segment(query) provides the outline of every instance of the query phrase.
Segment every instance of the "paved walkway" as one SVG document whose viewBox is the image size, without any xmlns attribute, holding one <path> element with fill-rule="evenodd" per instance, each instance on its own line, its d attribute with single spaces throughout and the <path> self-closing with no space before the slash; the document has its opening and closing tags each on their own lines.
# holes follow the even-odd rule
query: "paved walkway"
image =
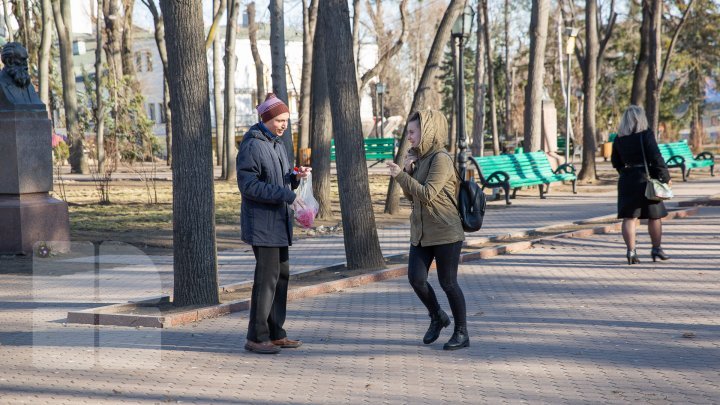
<svg viewBox="0 0 720 405">
<path fill-rule="evenodd" d="M 404 278 L 289 303 L 287 327 L 292 336 L 306 341 L 302 348 L 267 357 L 243 351 L 247 314 L 241 313 L 168 330 L 63 325 L 62 320 L 69 305 L 67 294 L 58 293 L 57 299 L 30 294 L 31 280 L 13 286 L 3 283 L 0 309 L 1 403 L 237 403 L 298 404 L 593 403 L 710 404 L 720 402 L 720 380 L 716 369 L 720 361 L 720 294 L 716 291 L 720 281 L 720 208 L 702 208 L 697 216 L 666 222 L 664 244 L 672 259 L 661 264 L 648 261 L 649 241 L 642 227 L 639 248 L 642 264 L 628 267 L 620 234 L 548 241 L 526 251 L 461 265 L 460 281 L 467 299 L 471 348 L 449 353 L 440 349 L 451 333 L 446 329 L 438 342 L 426 347 L 419 342 L 429 319 Z M 430 280 L 440 293 L 434 274 Z"/>
<path fill-rule="evenodd" d="M 83 258 L 40 261 L 36 263 L 35 291 L 44 290 L 43 295 L 52 296 L 57 291 L 72 292 L 78 302 L 118 303 L 137 298 L 171 293 L 173 281 L 172 256 L 147 256 L 138 249 L 130 245 L 109 241 L 100 246 L 100 285 L 102 289 L 101 296 L 85 297 L 84 291 L 95 285 L 94 260 L 94 248 L 89 242 L 76 244 L 73 249 Z M 546 226 L 570 223 L 596 217 L 616 214 L 615 192 L 584 192 L 576 195 L 551 189 L 547 199 L 541 200 L 535 195 L 524 195 L 513 201 L 513 205 L 507 207 L 502 200 L 490 203 L 482 231 L 467 235 L 468 241 L 499 235 L 530 230 Z M 295 273 L 345 262 L 344 242 L 342 235 L 328 235 L 297 240 L 291 249 L 291 272 Z M 252 280 L 255 262 L 251 249 L 247 248 L 220 252 L 218 256 L 220 284 L 224 285 Z M 720 177 L 698 176 L 691 182 L 673 184 L 677 198 L 667 206 L 672 207 L 681 201 L 720 193 Z M 409 245 L 409 223 L 402 225 L 387 227 L 378 230 L 382 250 L 385 255 L 406 253 Z M 53 267 L 73 268 L 62 276 L 40 276 L 52 272 Z M 11 278 L 8 283 L 23 282 Z"/>
</svg>

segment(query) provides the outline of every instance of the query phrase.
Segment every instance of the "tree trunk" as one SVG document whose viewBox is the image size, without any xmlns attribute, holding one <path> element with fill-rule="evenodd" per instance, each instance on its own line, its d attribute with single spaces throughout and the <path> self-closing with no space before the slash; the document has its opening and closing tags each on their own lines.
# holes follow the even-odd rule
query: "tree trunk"
<svg viewBox="0 0 720 405">
<path fill-rule="evenodd" d="M 505 62 L 504 70 L 505 78 L 505 124 L 504 126 L 505 140 L 510 139 L 510 134 L 512 126 L 511 123 L 512 103 L 511 99 L 512 89 L 511 71 L 510 54 L 509 19 L 510 5 L 509 0 L 505 0 L 504 9 L 504 18 Z"/>
<path fill-rule="evenodd" d="M 460 0 L 451 0 L 444 14 L 436 33 L 421 77 L 414 95 L 413 101 L 408 115 L 427 107 L 427 103 L 430 95 L 435 91 L 435 82 L 445 47 L 449 40 L 452 27 L 463 8 L 464 2 Z M 386 199 L 385 212 L 393 215 L 399 212 L 399 199 L 400 197 L 399 188 L 394 180 L 390 180 Z M 408 143 L 406 138 L 407 122 L 402 134 L 394 161 L 397 164 L 402 165 L 404 156 L 408 149 Z"/>
<path fill-rule="evenodd" d="M 661 40 L 663 3 L 662 0 L 651 0 L 650 11 L 649 39 L 648 62 L 648 74 L 646 82 L 646 110 L 649 127 L 657 137 L 658 134 L 659 110 L 659 78 L 661 51 L 662 45 Z"/>
<path fill-rule="evenodd" d="M 158 10 L 154 0 L 141 0 L 147 7 L 150 11 L 153 17 L 155 31 L 154 35 L 163 69 L 164 90 L 163 93 L 163 108 L 165 112 L 166 140 L 167 164 L 169 167 L 172 163 L 172 126 L 171 121 L 172 115 L 170 107 L 170 99 L 167 74 L 168 74 L 168 64 L 167 51 L 165 41 L 165 34 L 163 17 Z"/>
<path fill-rule="evenodd" d="M 213 93 L 215 122 L 216 144 L 216 165 L 223 167 L 225 141 L 224 134 L 224 113 L 223 90 L 224 85 L 222 75 L 220 70 L 222 61 L 222 43 L 219 35 L 215 35 L 212 42 L 213 56 Z M 222 12 L 226 5 L 224 0 L 214 0 L 214 11 L 216 15 Z M 250 13 L 250 5 L 248 5 L 248 16 Z M 254 3 L 251 3 L 253 7 L 254 12 Z"/>
<path fill-rule="evenodd" d="M 587 0 L 585 12 L 585 53 L 583 71 L 583 92 L 584 96 L 583 113 L 583 138 L 582 167 L 578 176 L 579 180 L 596 180 L 596 166 L 595 162 L 596 144 L 596 103 L 599 48 L 598 29 L 597 23 L 598 19 L 597 0 Z"/>
<path fill-rule="evenodd" d="M 352 27 L 353 49 L 356 64 L 360 63 L 359 62 L 359 45 L 360 41 L 359 36 L 360 14 L 361 4 L 360 0 L 353 0 L 353 23 Z"/>
<path fill-rule="evenodd" d="M 40 98 L 46 106 L 49 112 L 51 110 L 49 93 L 50 83 L 50 75 L 49 77 L 50 68 L 52 37 L 53 24 L 52 21 L 52 9 L 51 0 L 41 0 L 42 28 L 42 32 L 39 60 L 39 94 Z"/>
<path fill-rule="evenodd" d="M 260 56 L 257 43 L 257 25 L 255 19 L 255 2 L 250 2 L 247 7 L 249 25 L 248 27 L 250 44 L 256 72 L 256 84 L 257 88 L 256 101 L 256 105 L 261 104 L 264 100 L 266 93 L 264 75 L 264 65 Z"/>
<path fill-rule="evenodd" d="M 485 21 L 481 2 L 478 2 L 477 21 L 476 46 L 474 80 L 473 109 L 473 119 L 471 152 L 473 156 L 484 156 L 485 105 L 485 71 L 486 67 L 485 62 L 485 41 L 484 37 L 485 29 Z"/>
<path fill-rule="evenodd" d="M 62 2 L 56 1 L 52 2 L 53 13 L 58 36 L 62 82 L 63 86 L 63 99 L 65 112 L 67 136 L 70 143 L 70 156 L 69 160 L 72 172 L 85 174 L 89 173 L 87 159 L 84 153 L 84 136 L 79 127 L 77 108 L 77 98 L 74 72 L 71 28 L 69 24 L 71 20 L 69 0 L 63 0 Z"/>
<path fill-rule="evenodd" d="M 312 63 L 313 53 L 313 40 L 316 27 L 318 0 L 311 0 L 309 8 L 306 5 L 306 1 L 302 0 L 303 12 L 303 58 L 301 82 L 301 94 L 300 102 L 298 143 L 300 148 L 308 148 L 310 141 L 310 116 Z M 298 161 L 298 165 L 304 163 Z"/>
<path fill-rule="evenodd" d="M 530 30 L 530 50 L 528 78 L 525 97 L 524 126 L 524 144 L 525 152 L 532 152 L 540 150 L 541 146 L 542 114 L 542 106 L 545 50 L 547 39 L 549 12 L 550 7 L 549 0 L 533 0 Z"/>
<path fill-rule="evenodd" d="M 105 153 L 104 130 L 104 110 L 102 92 L 102 45 L 103 41 L 102 30 L 102 0 L 98 0 L 96 31 L 95 69 L 95 81 L 96 101 L 95 118 L 96 140 L 97 168 L 98 175 L 103 179 L 105 176 Z"/>
<path fill-rule="evenodd" d="M 121 18 L 118 7 L 117 0 L 104 0 L 103 9 L 103 13 L 105 25 L 105 46 L 106 58 L 113 83 L 114 88 L 118 89 L 122 80 L 123 65 L 121 48 L 122 46 Z"/>
<path fill-rule="evenodd" d="M 311 129 L 310 146 L 312 153 L 311 158 L 313 173 L 313 193 L 320 206 L 317 218 L 324 219 L 330 219 L 334 217 L 331 207 L 331 166 L 330 153 L 332 134 L 332 118 L 328 93 L 325 48 L 325 33 L 323 24 L 317 24 L 313 42 L 312 84 L 311 97 Z"/>
<path fill-rule="evenodd" d="M 215 227 L 210 111 L 208 88 L 208 74 L 204 41 L 202 4 L 198 2 L 183 2 L 172 0 L 161 0 L 160 4 L 165 21 L 169 68 L 168 77 L 171 95 L 175 135 L 173 155 L 177 159 L 173 165 L 173 209 L 174 287 L 173 302 L 175 306 L 200 305 L 211 305 L 219 303 Z"/>
<path fill-rule="evenodd" d="M 5 25 L 7 34 L 6 35 L 7 42 L 11 42 L 15 41 L 14 35 L 12 29 L 10 17 L 12 14 L 8 7 L 8 0 L 2 0 L 3 4 L 3 12 Z"/>
<path fill-rule="evenodd" d="M 235 83 L 235 74 L 237 62 L 236 49 L 236 43 L 237 31 L 236 27 L 239 10 L 239 0 L 229 0 L 227 4 L 228 8 L 227 16 L 227 26 L 225 56 L 225 108 L 224 113 L 225 117 L 224 124 L 225 145 L 224 149 L 225 155 L 223 167 L 224 169 L 224 179 L 229 182 L 233 182 L 237 179 L 236 166 L 236 160 L 237 148 L 235 140 L 236 112 Z"/>
<path fill-rule="evenodd" d="M 334 83 L 329 88 L 329 97 L 336 102 L 331 103 L 333 132 L 335 136 L 340 203 L 341 207 L 347 265 L 347 269 L 372 268 L 384 268 L 385 264 L 379 242 L 368 182 L 368 173 L 364 153 L 362 130 L 358 92 L 348 5 L 347 0 L 323 0 L 324 8 L 321 8 L 320 17 L 328 38 L 334 39 L 325 43 L 326 60 L 333 61 L 333 69 L 327 69 L 327 83 Z"/>
<path fill-rule="evenodd" d="M 631 96 L 631 104 L 640 106 L 645 104 L 646 98 L 646 89 L 648 74 L 648 70 L 650 31 L 651 16 L 647 1 L 642 1 L 642 21 L 640 35 L 640 49 L 637 62 L 635 67 L 634 72 Z"/>
<path fill-rule="evenodd" d="M 123 12 L 122 43 L 122 52 L 121 50 L 123 68 L 122 70 L 124 75 L 132 77 L 132 82 L 135 82 L 136 73 L 135 62 L 135 56 L 133 50 L 133 34 L 132 30 L 133 24 L 133 12 L 135 0 L 123 0 Z"/>
<path fill-rule="evenodd" d="M 489 23 L 485 23 L 483 27 L 485 31 L 484 34 L 486 58 L 486 63 L 488 75 L 488 90 L 490 109 L 490 121 L 492 137 L 493 149 L 494 155 L 499 155 L 500 153 L 498 128 L 497 123 L 497 116 L 495 82 L 493 57 L 494 53 L 491 46 L 490 37 Z M 489 22 L 488 13 L 488 0 L 482 0 L 482 7 L 485 21 Z"/>
<path fill-rule="evenodd" d="M 269 6 L 270 16 L 270 45 L 271 49 L 273 92 L 280 99 L 290 106 L 287 87 L 285 70 L 286 62 L 285 47 L 284 24 L 284 15 L 283 0 L 270 0 Z M 288 119 L 288 125 L 286 130 L 281 139 L 287 151 L 289 162 L 295 162 L 294 156 L 295 152 L 294 148 L 291 123 Z"/>
</svg>

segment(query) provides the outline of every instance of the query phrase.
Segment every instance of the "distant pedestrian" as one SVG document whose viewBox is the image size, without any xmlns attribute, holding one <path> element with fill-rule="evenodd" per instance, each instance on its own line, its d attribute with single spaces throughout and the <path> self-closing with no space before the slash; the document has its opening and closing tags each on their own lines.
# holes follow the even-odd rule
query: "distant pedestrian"
<svg viewBox="0 0 720 405">
<path fill-rule="evenodd" d="M 454 350 L 469 346 L 469 338 L 466 321 L 466 307 L 463 293 L 457 281 L 460 254 L 464 239 L 464 233 L 456 204 L 459 179 L 455 170 L 453 160 L 444 147 L 449 137 L 447 119 L 438 111 L 427 110 L 412 114 L 407 126 L 407 138 L 412 146 L 404 159 L 404 169 L 393 163 L 387 163 L 391 174 L 401 187 L 406 197 L 412 202 L 411 225 L 411 243 L 409 255 L 408 272 L 409 281 L 415 292 L 429 312 L 431 323 L 423 339 L 424 344 L 429 344 L 437 340 L 442 329 L 450 324 L 449 316 L 442 310 L 432 287 L 427 281 L 431 263 L 435 260 L 440 284 L 447 296 L 455 323 L 454 334 L 444 346 L 444 350 Z"/>
<path fill-rule="evenodd" d="M 662 227 L 662 218 L 667 216 L 667 211 L 662 201 L 649 201 L 645 196 L 646 185 L 648 181 L 645 169 L 646 162 L 651 177 L 664 183 L 671 184 L 670 176 L 665 162 L 660 152 L 653 133 L 648 127 L 648 122 L 644 111 L 640 106 L 631 105 L 624 113 L 621 120 L 617 138 L 614 140 L 611 158 L 612 165 L 619 172 L 618 191 L 618 218 L 623 219 L 622 232 L 627 249 L 627 255 L 628 264 L 640 263 L 636 251 L 636 235 L 637 219 L 648 219 L 648 229 L 652 244 L 651 255 L 654 262 L 657 258 L 664 260 L 671 258 L 661 249 Z"/>
<path fill-rule="evenodd" d="M 288 106 L 270 92 L 264 102 L 256 108 L 262 120 L 250 128 L 242 140 L 237 157 L 237 181 L 242 198 L 241 209 L 241 239 L 252 246 L 256 262 L 246 345 L 245 350 L 266 354 L 278 353 L 281 348 L 296 348 L 302 345 L 302 341 L 289 339 L 283 327 L 285 321 L 289 271 L 289 247 L 292 243 L 293 225 L 293 214 L 292 207 L 304 204 L 293 191 L 299 184 L 300 179 L 307 176 L 311 169 L 305 167 L 293 168 L 288 160 L 286 150 L 280 138 L 287 128 L 289 116 Z"/>
</svg>

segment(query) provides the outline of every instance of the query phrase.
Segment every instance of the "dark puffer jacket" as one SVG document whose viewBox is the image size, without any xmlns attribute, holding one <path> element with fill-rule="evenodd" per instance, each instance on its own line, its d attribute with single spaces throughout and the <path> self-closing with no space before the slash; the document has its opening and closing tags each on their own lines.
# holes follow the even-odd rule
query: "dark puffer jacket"
<svg viewBox="0 0 720 405">
<path fill-rule="evenodd" d="M 289 164 L 285 147 L 279 138 L 273 139 L 262 131 L 257 123 L 246 133 L 240 145 L 237 157 L 237 182 L 242 197 L 241 210 L 241 239 L 249 245 L 271 247 L 284 247 L 292 245 L 293 212 L 290 205 L 297 197 L 293 191 L 299 184 L 292 172 L 293 168 Z"/>
</svg>

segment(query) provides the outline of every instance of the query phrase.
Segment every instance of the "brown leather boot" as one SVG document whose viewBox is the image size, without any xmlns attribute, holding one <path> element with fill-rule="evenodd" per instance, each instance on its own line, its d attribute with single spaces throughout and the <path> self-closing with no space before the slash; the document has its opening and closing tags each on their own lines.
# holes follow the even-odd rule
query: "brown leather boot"
<svg viewBox="0 0 720 405">
<path fill-rule="evenodd" d="M 302 341 L 298 340 L 292 340 L 286 337 L 285 338 L 274 340 L 273 339 L 272 344 L 282 348 L 297 348 L 301 346 L 302 345 Z"/>
</svg>

